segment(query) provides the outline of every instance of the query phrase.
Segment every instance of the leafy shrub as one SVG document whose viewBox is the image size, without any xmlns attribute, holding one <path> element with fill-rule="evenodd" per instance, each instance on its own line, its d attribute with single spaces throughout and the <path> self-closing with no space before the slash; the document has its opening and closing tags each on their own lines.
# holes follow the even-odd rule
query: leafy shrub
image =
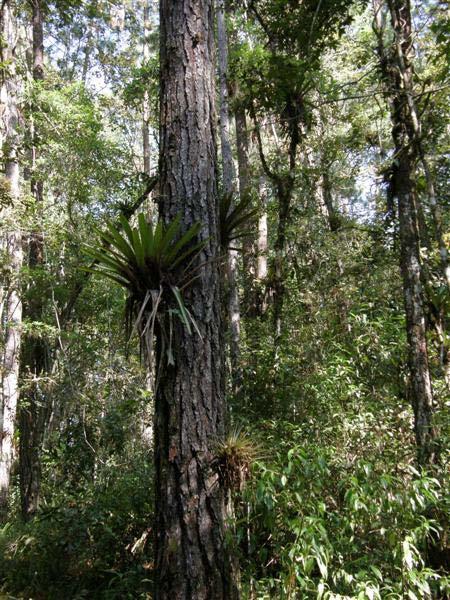
<svg viewBox="0 0 450 600">
<path fill-rule="evenodd" d="M 266 423 L 265 437 L 271 446 L 276 445 L 278 450 L 272 462 L 258 462 L 253 482 L 242 498 L 243 513 L 239 533 L 246 570 L 245 582 L 247 593 L 259 598 L 305 598 L 335 599 L 354 598 L 363 600 L 443 597 L 450 591 L 450 578 L 426 565 L 426 544 L 442 535 L 442 526 L 434 517 L 436 509 L 442 511 L 446 496 L 444 484 L 433 477 L 418 473 L 412 466 L 405 463 L 388 471 L 382 461 L 373 458 L 369 461 L 357 456 L 349 462 L 339 445 L 320 446 L 309 442 L 307 427 Z"/>
<path fill-rule="evenodd" d="M 150 525 L 152 518 L 152 502 L 151 469 L 142 455 L 134 464 L 118 469 L 117 465 L 103 466 L 103 472 L 98 477 L 98 483 L 90 483 L 70 493 L 66 487 L 28 524 L 8 523 L 0 532 L 0 581 L 8 592 L 27 598 L 41 598 L 58 600 L 62 598 L 92 598 L 105 599 L 146 597 L 150 585 L 151 565 Z"/>
</svg>

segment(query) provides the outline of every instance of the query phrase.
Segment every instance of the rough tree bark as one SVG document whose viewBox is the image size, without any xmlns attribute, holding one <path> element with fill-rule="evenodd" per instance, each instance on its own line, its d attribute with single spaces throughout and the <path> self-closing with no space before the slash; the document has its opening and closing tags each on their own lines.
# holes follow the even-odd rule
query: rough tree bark
<svg viewBox="0 0 450 600">
<path fill-rule="evenodd" d="M 50 360 L 48 348 L 44 339 L 39 335 L 29 335 L 23 344 L 22 361 L 22 371 L 29 380 L 27 391 L 23 396 L 19 411 L 20 447 L 20 484 L 22 516 L 26 520 L 32 517 L 38 509 L 41 483 L 41 451 L 48 414 L 49 402 L 47 393 L 43 384 L 44 375 L 50 371 Z M 44 81 L 44 51 L 43 8 L 41 0 L 32 0 L 32 37 L 33 55 L 32 74 L 35 82 Z M 32 126 L 31 171 L 30 187 L 35 203 L 37 219 L 42 210 L 44 186 L 43 182 L 36 173 L 36 165 L 38 157 L 37 132 Z M 43 234 L 39 225 L 35 225 L 29 239 L 29 254 L 28 263 L 31 272 L 38 272 L 44 266 L 44 243 Z M 42 294 L 31 294 L 25 306 L 25 318 L 31 322 L 42 323 L 44 307 Z"/>
<path fill-rule="evenodd" d="M 0 330 L 1 339 L 0 348 L 2 352 L 0 370 L 0 519 L 7 514 L 11 468 L 13 456 L 13 440 L 17 407 L 19 395 L 19 373 L 22 317 L 22 302 L 19 281 L 23 258 L 21 232 L 17 228 L 17 203 L 20 191 L 19 187 L 18 132 L 19 119 L 18 98 L 18 84 L 16 75 L 15 52 L 17 37 L 14 3 L 10 0 L 6 0 L 0 7 L 0 94 L 0 136 L 2 169 L 4 172 L 2 186 L 2 203 L 3 207 L 0 211 L 0 221 L 6 227 L 2 234 L 1 245 L 2 253 L 6 259 L 1 281 Z"/>
<path fill-rule="evenodd" d="M 375 19 L 375 30 L 378 40 L 378 50 L 381 70 L 391 110 L 392 132 L 395 149 L 390 194 L 398 204 L 400 248 L 408 346 L 412 406 L 413 406 L 418 462 L 422 466 L 430 465 L 436 457 L 435 434 L 432 423 L 433 403 L 433 395 L 429 368 L 421 266 L 419 249 L 420 243 L 417 215 L 415 179 L 415 171 L 418 157 L 417 148 L 413 141 L 414 137 L 414 129 L 408 96 L 412 88 L 412 30 L 410 5 L 408 0 L 389 0 L 387 3 L 395 38 L 393 53 L 385 49 L 383 37 L 384 26 L 383 19 L 383 0 L 373 0 Z M 399 69 L 397 60 L 398 43 L 402 46 L 403 67 Z"/>
<path fill-rule="evenodd" d="M 203 336 L 190 335 L 182 325 L 174 322 L 172 342 L 175 364 L 169 366 L 159 343 L 158 351 L 161 368 L 156 395 L 155 419 L 156 509 L 155 554 L 155 599 L 230 599 L 238 596 L 232 575 L 231 563 L 224 539 L 225 497 L 214 467 L 214 448 L 224 432 L 225 418 L 223 368 L 220 328 L 220 281 L 216 173 L 213 0 L 160 0 L 161 39 L 160 194 L 160 215 L 166 222 L 181 213 L 184 229 L 196 222 L 202 222 L 201 238 L 208 241 L 197 262 L 204 265 L 195 272 L 199 276 L 185 293 L 185 301 Z"/>
</svg>

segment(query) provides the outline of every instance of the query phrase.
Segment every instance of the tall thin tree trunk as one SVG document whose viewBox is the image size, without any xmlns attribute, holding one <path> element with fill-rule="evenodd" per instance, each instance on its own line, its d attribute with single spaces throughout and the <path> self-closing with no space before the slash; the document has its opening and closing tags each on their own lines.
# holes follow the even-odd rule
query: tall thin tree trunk
<svg viewBox="0 0 450 600">
<path fill-rule="evenodd" d="M 434 442 L 434 433 L 432 423 L 433 398 L 429 368 L 424 307 L 416 214 L 414 203 L 414 162 L 407 148 L 399 148 L 400 152 L 396 153 L 398 163 L 394 170 L 393 180 L 394 194 L 398 202 L 400 242 L 401 250 L 401 268 L 402 272 L 410 366 L 412 402 L 415 416 L 415 430 L 419 464 L 424 465 L 433 462 L 435 453 Z"/>
<path fill-rule="evenodd" d="M 84 57 L 82 70 L 81 79 L 84 85 L 86 85 L 88 75 L 90 66 L 91 56 L 94 40 L 94 22 L 89 22 L 88 26 L 88 30 L 86 42 L 84 50 Z"/>
<path fill-rule="evenodd" d="M 238 105 L 235 111 L 235 128 L 238 170 L 239 196 L 241 202 L 248 200 L 251 194 L 251 189 L 252 185 L 249 153 L 250 149 L 247 121 L 245 109 Z M 250 230 L 242 242 L 242 255 L 243 303 L 245 312 L 250 315 L 256 313 L 257 309 L 255 305 L 258 292 L 255 285 L 256 273 L 257 269 L 256 260 L 257 230 L 249 223 Z M 235 92 L 235 99 L 238 103 L 238 99 L 239 93 L 236 87 Z"/>
<path fill-rule="evenodd" d="M 220 102 L 220 130 L 221 150 L 222 166 L 223 188 L 225 194 L 233 194 L 235 191 L 235 177 L 230 134 L 229 98 L 228 87 L 228 37 L 226 28 L 225 13 L 225 0 L 216 0 L 217 29 L 218 49 L 218 66 L 219 80 Z"/>
<path fill-rule="evenodd" d="M 403 91 L 403 99 L 407 102 L 408 124 L 407 130 L 409 139 L 421 163 L 425 177 L 427 193 L 427 198 L 433 221 L 433 232 L 438 248 L 443 279 L 448 291 L 450 292 L 450 266 L 447 248 L 444 236 L 444 229 L 442 221 L 442 212 L 440 203 L 436 196 L 432 172 L 424 146 L 422 126 L 420 112 L 417 108 L 413 85 L 413 67 L 412 62 L 414 55 L 412 24 L 411 20 L 409 0 L 400 1 L 388 1 L 392 24 L 395 34 L 395 63 L 397 68 L 396 75 Z M 446 317 L 445 310 L 437 309 L 435 317 L 435 327 L 440 343 L 439 358 L 447 386 L 450 387 L 450 379 L 448 371 L 450 367 L 450 348 L 446 338 Z M 418 198 L 416 200 L 419 223 L 419 231 L 423 242 L 428 242 L 423 208 Z M 426 277 L 426 268 L 423 273 Z M 421 233 L 425 231 L 425 237 Z"/>
<path fill-rule="evenodd" d="M 395 62 L 397 69 L 396 76 L 402 87 L 403 99 L 407 104 L 408 118 L 408 134 L 410 141 L 414 146 L 423 168 L 426 182 L 428 199 L 433 219 L 435 238 L 438 245 L 444 279 L 448 288 L 450 289 L 450 268 L 447 249 L 444 238 L 441 207 L 437 200 L 431 170 L 423 144 L 422 124 L 414 95 L 413 82 L 413 69 L 412 60 L 414 55 L 410 0 L 389 0 L 388 4 L 390 12 L 392 25 L 395 33 Z"/>
<path fill-rule="evenodd" d="M 174 323 L 172 341 L 175 365 L 168 365 L 159 341 L 158 353 L 161 364 L 155 410 L 155 458 L 156 466 L 155 599 L 185 600 L 232 599 L 238 595 L 232 576 L 231 562 L 224 540 L 225 501 L 224 492 L 214 468 L 214 449 L 225 428 L 224 384 L 220 326 L 220 282 L 216 172 L 213 0 L 161 0 L 160 9 L 161 37 L 160 216 L 166 221 L 181 213 L 184 229 L 199 221 L 202 225 L 200 236 L 207 243 L 197 261 L 204 266 L 195 273 L 199 276 L 185 293 L 185 302 L 197 323 L 202 336 L 188 333 L 181 323 Z"/>
<path fill-rule="evenodd" d="M 325 206 L 328 219 L 329 229 L 334 232 L 338 230 L 340 225 L 339 213 L 336 209 L 335 204 L 333 198 L 330 177 L 327 166 L 323 164 L 322 169 L 322 182 L 323 199 Z"/>
<path fill-rule="evenodd" d="M 255 314 L 260 315 L 264 313 L 266 308 L 266 297 L 265 284 L 268 272 L 267 267 L 268 236 L 267 213 L 267 195 L 266 178 L 261 174 L 258 183 L 258 194 L 256 199 L 260 210 L 258 218 L 257 230 L 244 238 L 243 247 L 243 272 L 246 294 L 246 299 L 245 303 L 249 314 Z M 249 154 L 249 141 L 246 114 L 244 108 L 238 106 L 235 112 L 236 136 L 236 142 L 238 163 L 239 189 L 241 201 L 246 200 L 251 193 L 251 174 Z"/>
<path fill-rule="evenodd" d="M 243 107 L 238 107 L 235 112 L 236 147 L 237 151 L 238 172 L 239 186 L 239 192 L 241 200 L 243 200 L 247 198 L 251 191 L 251 179 L 249 155 L 249 144 L 247 124 L 246 114 Z"/>
<path fill-rule="evenodd" d="M 285 255 L 287 235 L 287 230 L 290 213 L 290 209 L 292 194 L 293 180 L 284 178 L 280 178 L 277 183 L 278 213 L 278 220 L 277 233 L 274 246 L 275 254 L 274 272 L 272 285 L 273 303 L 273 319 L 275 338 L 279 339 L 282 332 L 282 318 L 285 295 Z"/>
<path fill-rule="evenodd" d="M 10 476 L 13 453 L 13 442 L 16 414 L 19 396 L 19 388 L 18 384 L 20 356 L 22 314 L 22 303 L 18 279 L 23 260 L 22 247 L 22 237 L 20 232 L 12 232 L 7 234 L 6 249 L 9 259 L 9 265 L 14 278 L 10 283 L 7 293 L 4 319 L 6 332 L 2 359 L 1 398 L 0 457 L 0 517 L 6 512 L 8 504 Z"/>
<path fill-rule="evenodd" d="M 151 169 L 150 126 L 149 128 L 150 117 L 150 99 L 148 90 L 144 90 L 143 107 L 142 135 L 143 145 L 143 170 L 145 174 L 150 175 Z M 144 29 L 143 52 L 143 64 L 146 67 L 150 58 L 150 53 L 149 36 L 151 31 L 150 12 L 150 0 L 144 0 Z"/>
<path fill-rule="evenodd" d="M 50 370 L 48 346 L 39 334 L 27 337 L 23 350 L 23 372 L 29 379 L 27 394 L 23 398 L 19 412 L 20 444 L 20 483 L 22 516 L 26 520 L 32 517 L 38 509 L 41 483 L 41 452 L 49 404 L 48 395 L 42 383 L 43 375 Z M 43 8 L 41 0 L 32 0 L 32 12 L 33 78 L 36 83 L 44 80 L 44 53 Z M 35 201 L 36 211 L 38 221 L 43 208 L 43 196 L 44 188 L 42 179 L 35 173 L 38 157 L 38 135 L 34 127 L 32 133 L 31 166 L 31 191 Z M 44 244 L 43 233 L 38 222 L 31 233 L 29 243 L 29 267 L 31 272 L 38 272 L 44 266 Z M 32 322 L 42 322 L 44 306 L 42 294 L 31 294 L 25 307 L 25 317 Z"/>
<path fill-rule="evenodd" d="M 143 171 L 149 178 L 152 166 L 151 159 L 150 130 L 150 96 L 149 92 L 146 88 L 144 91 L 142 109 L 142 143 L 143 165 Z M 147 68 L 150 58 L 150 42 L 149 38 L 151 31 L 151 0 L 143 0 L 143 53 L 142 60 L 144 68 Z M 152 392 L 155 373 L 154 368 L 150 367 L 147 371 L 146 376 L 146 387 L 148 392 Z M 147 218 L 152 222 L 154 215 L 154 205 L 151 195 L 150 193 L 146 205 Z M 151 435 L 153 438 L 153 430 Z"/>
<path fill-rule="evenodd" d="M 1 144 L 4 172 L 4 187 L 9 199 L 9 205 L 0 212 L 0 220 L 7 225 L 3 242 L 9 273 L 7 280 L 0 282 L 4 291 L 2 304 L 4 311 L 0 308 L 0 330 L 1 334 L 0 347 L 2 352 L 0 369 L 0 519 L 7 514 L 11 467 L 13 456 L 13 440 L 19 392 L 18 378 L 19 374 L 22 317 L 22 302 L 19 281 L 23 258 L 21 232 L 12 228 L 17 221 L 17 204 L 19 197 L 18 128 L 19 122 L 18 99 L 18 87 L 15 62 L 16 24 L 13 1 L 7 0 L 1 4 L 0 15 L 0 63 L 8 66 L 1 68 L 0 86 Z"/>
<path fill-rule="evenodd" d="M 258 240 L 257 247 L 258 251 L 257 256 L 257 268 L 256 277 L 259 284 L 262 284 L 266 279 L 268 272 L 267 260 L 268 246 L 268 234 L 267 211 L 267 191 L 265 178 L 260 175 L 258 188 L 259 194 L 259 199 L 261 207 L 261 213 L 258 219 Z"/>
<path fill-rule="evenodd" d="M 291 206 L 294 189 L 297 153 L 302 134 L 300 130 L 304 117 L 303 102 L 297 99 L 296 103 L 289 102 L 286 112 L 289 131 L 288 172 L 281 174 L 271 169 L 265 157 L 260 128 L 253 107 L 251 107 L 251 115 L 254 122 L 259 154 L 262 167 L 266 175 L 275 185 L 278 204 L 278 222 L 274 246 L 275 254 L 273 274 L 270 284 L 273 310 L 272 318 L 276 348 L 282 333 L 282 317 L 285 294 L 285 258 L 287 238 L 287 232 L 291 210 Z"/>
<path fill-rule="evenodd" d="M 223 187 L 224 194 L 229 195 L 235 194 L 236 188 L 234 166 L 231 146 L 228 83 L 228 37 L 226 28 L 225 9 L 225 0 L 216 0 L 217 26 L 218 50 L 218 64 L 220 95 L 220 131 Z M 228 253 L 228 315 L 230 330 L 230 354 L 232 386 L 235 393 L 238 392 L 240 383 L 239 366 L 240 342 L 240 301 L 237 281 L 238 269 L 238 255 L 236 250 L 229 248 Z"/>
<path fill-rule="evenodd" d="M 417 147 L 414 143 L 414 119 L 408 97 L 412 89 L 412 66 L 410 61 L 412 49 L 412 30 L 409 0 L 388 0 L 387 4 L 390 14 L 396 40 L 396 49 L 398 53 L 398 43 L 402 45 L 403 67 L 399 69 L 396 56 L 385 49 L 383 38 L 384 25 L 383 18 L 383 0 L 373 0 L 375 19 L 375 30 L 378 40 L 378 51 L 382 74 L 391 108 L 392 132 L 395 148 L 395 158 L 391 183 L 391 196 L 398 202 L 400 247 L 409 359 L 412 404 L 414 412 L 418 463 L 424 467 L 435 460 L 435 434 L 432 423 L 433 403 L 433 396 L 428 358 L 422 277 L 419 248 L 420 242 L 416 202 L 415 177 L 415 170 L 417 163 Z"/>
</svg>

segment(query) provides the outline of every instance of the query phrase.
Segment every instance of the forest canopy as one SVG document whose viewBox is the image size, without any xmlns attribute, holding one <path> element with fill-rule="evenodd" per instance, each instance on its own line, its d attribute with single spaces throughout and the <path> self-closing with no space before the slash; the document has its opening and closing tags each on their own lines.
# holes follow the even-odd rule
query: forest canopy
<svg viewBox="0 0 450 600">
<path fill-rule="evenodd" d="M 321 600 L 450 599 L 450 299 L 449 124 L 450 4 L 445 0 L 4 0 L 0 3 L 0 597 L 39 600 L 153 598 L 157 600 L 315 599 Z"/>
</svg>

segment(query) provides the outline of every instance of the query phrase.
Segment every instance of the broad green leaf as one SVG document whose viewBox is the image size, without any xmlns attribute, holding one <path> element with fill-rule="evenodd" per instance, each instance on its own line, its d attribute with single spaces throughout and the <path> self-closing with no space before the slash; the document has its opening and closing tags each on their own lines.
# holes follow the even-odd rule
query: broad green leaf
<svg viewBox="0 0 450 600">
<path fill-rule="evenodd" d="M 144 213 L 140 213 L 138 216 L 138 223 L 140 234 L 142 246 L 144 250 L 144 254 L 147 259 L 153 256 L 153 228 L 151 224 L 147 224 Z"/>
</svg>

